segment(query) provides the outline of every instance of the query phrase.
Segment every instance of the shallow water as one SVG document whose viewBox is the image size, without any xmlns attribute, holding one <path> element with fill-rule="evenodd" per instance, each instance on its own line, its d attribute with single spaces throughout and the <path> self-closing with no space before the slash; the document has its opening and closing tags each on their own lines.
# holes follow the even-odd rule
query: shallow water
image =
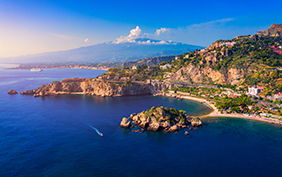
<svg viewBox="0 0 282 177">
<path fill-rule="evenodd" d="M 191 114 L 205 114 L 211 111 L 200 103 L 184 100 L 178 100 L 170 98 L 147 96 L 141 96 L 106 98 L 79 95 L 59 96 L 40 98 L 24 95 L 8 95 L 6 91 L 13 89 L 20 91 L 32 89 L 55 80 L 73 77 L 95 77 L 105 71 L 85 70 L 57 69 L 59 70 L 46 70 L 36 73 L 25 70 L 10 71 L 0 70 L 0 176 L 281 176 L 280 163 L 282 159 L 282 126 L 250 120 L 235 118 L 228 118 L 204 119 L 203 128 L 189 131 L 189 136 L 184 135 L 184 130 L 174 133 L 151 132 L 139 133 L 132 133 L 129 129 L 119 128 L 122 117 L 127 117 L 134 112 L 138 112 L 160 105 L 179 108 Z M 96 127 L 104 136 L 100 136 L 86 124 Z"/>
</svg>

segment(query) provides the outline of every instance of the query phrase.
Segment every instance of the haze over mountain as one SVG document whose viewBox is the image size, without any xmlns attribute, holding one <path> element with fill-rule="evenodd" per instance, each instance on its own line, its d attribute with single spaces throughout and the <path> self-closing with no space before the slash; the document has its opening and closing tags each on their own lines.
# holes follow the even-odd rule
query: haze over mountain
<svg viewBox="0 0 282 177">
<path fill-rule="evenodd" d="M 70 50 L 65 51 L 51 52 L 16 57 L 4 58 L 0 59 L 8 63 L 63 63 L 67 62 L 84 63 L 91 63 L 114 62 L 121 62 L 157 56 L 171 55 L 175 55 L 184 53 L 192 50 L 204 48 L 200 46 L 191 45 L 169 41 L 158 40 L 154 40 L 146 38 L 135 38 L 121 37 L 114 41 L 104 43 Z"/>
</svg>

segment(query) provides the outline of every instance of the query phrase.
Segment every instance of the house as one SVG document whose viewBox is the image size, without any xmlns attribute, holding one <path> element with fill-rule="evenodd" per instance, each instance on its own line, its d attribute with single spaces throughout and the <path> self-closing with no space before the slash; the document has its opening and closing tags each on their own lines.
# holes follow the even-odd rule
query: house
<svg viewBox="0 0 282 177">
<path fill-rule="evenodd" d="M 138 69 L 137 68 L 137 66 L 135 65 L 131 65 L 131 69 L 134 70 Z"/>
<path fill-rule="evenodd" d="M 161 64 L 160 69 L 164 70 L 172 67 L 170 64 L 164 64 L 166 65 L 162 65 Z"/>
<path fill-rule="evenodd" d="M 176 55 L 175 60 L 179 59 Z"/>
<path fill-rule="evenodd" d="M 282 92 L 280 92 L 276 94 L 272 97 L 276 100 L 282 100 Z"/>
<path fill-rule="evenodd" d="M 263 90 L 263 88 L 254 86 L 255 87 L 248 87 L 248 90 L 247 95 L 256 96 Z"/>
<path fill-rule="evenodd" d="M 222 46 L 226 45 L 227 46 L 232 46 L 236 44 L 236 42 L 224 42 L 223 41 Z"/>
</svg>

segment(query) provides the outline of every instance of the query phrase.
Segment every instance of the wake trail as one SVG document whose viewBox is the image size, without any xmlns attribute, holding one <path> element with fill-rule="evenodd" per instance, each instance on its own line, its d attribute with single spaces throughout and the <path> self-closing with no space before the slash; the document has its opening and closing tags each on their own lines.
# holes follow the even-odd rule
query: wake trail
<svg viewBox="0 0 282 177">
<path fill-rule="evenodd" d="M 95 130 L 98 135 L 103 136 L 103 134 L 96 128 L 86 123 L 85 124 L 94 130 Z"/>
</svg>

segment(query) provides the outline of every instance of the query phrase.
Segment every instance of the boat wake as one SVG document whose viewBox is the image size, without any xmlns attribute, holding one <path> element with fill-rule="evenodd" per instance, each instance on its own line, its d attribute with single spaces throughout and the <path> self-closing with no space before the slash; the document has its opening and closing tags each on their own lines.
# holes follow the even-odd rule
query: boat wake
<svg viewBox="0 0 282 177">
<path fill-rule="evenodd" d="M 86 123 L 84 123 L 92 129 L 95 130 L 98 135 L 103 136 L 103 134 L 96 128 Z"/>
</svg>

